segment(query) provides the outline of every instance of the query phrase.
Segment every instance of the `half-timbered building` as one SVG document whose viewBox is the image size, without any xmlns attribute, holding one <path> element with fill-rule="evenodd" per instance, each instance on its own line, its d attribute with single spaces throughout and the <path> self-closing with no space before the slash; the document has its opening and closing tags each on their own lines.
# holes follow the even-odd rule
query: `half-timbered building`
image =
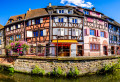
<svg viewBox="0 0 120 82">
<path fill-rule="evenodd" d="M 4 25 L 3 27 L 0 23 L 0 55 L 5 55 L 5 42 L 4 29 Z"/>
</svg>

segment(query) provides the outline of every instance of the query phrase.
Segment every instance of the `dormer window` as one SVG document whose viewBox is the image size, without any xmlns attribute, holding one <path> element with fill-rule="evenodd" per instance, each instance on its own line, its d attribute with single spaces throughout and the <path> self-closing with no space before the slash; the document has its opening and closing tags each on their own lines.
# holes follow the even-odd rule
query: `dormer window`
<svg viewBox="0 0 120 82">
<path fill-rule="evenodd" d="M 12 19 L 9 20 L 11 24 L 13 21 Z"/>
<path fill-rule="evenodd" d="M 63 14 L 64 12 L 64 10 L 62 9 L 58 11 L 60 12 L 58 13 Z"/>
<path fill-rule="evenodd" d="M 19 20 L 20 20 L 23 18 L 21 17 L 16 18 Z"/>
</svg>

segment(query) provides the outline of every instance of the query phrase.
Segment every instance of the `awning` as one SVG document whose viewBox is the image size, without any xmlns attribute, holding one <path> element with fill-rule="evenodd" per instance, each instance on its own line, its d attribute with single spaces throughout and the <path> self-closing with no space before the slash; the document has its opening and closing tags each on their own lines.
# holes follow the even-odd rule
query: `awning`
<svg viewBox="0 0 120 82">
<path fill-rule="evenodd" d="M 58 43 L 78 43 L 78 41 L 76 40 L 58 40 Z M 57 40 L 53 40 L 52 43 L 57 43 Z"/>
</svg>

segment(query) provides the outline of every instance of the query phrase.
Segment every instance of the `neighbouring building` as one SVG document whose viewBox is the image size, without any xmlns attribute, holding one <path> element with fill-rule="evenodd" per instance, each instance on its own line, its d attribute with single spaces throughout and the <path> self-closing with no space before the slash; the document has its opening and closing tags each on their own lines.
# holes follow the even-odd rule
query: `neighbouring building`
<svg viewBox="0 0 120 82">
<path fill-rule="evenodd" d="M 120 51 L 120 39 L 119 41 L 120 37 L 120 24 L 115 21 L 115 20 L 110 18 L 106 16 L 104 18 L 108 21 L 108 25 L 109 39 L 109 54 L 113 55 L 117 54 L 118 56 L 120 54 L 119 49 Z"/>
<path fill-rule="evenodd" d="M 105 56 L 115 54 L 115 50 L 119 50 L 119 39 L 120 33 L 117 31 L 120 31 L 119 25 L 120 24 L 113 20 L 111 20 L 115 22 L 114 23 L 110 22 L 111 18 L 110 18 L 106 16 L 102 13 L 95 10 L 95 8 L 91 9 L 82 8 L 77 6 L 78 7 L 68 6 L 52 6 L 50 2 L 49 7 L 31 10 L 30 8 L 25 14 L 10 17 L 10 18 L 5 26 L 5 33 L 6 45 L 13 41 L 19 40 L 23 41 L 27 41 L 30 45 L 29 52 L 28 50 L 27 54 L 35 54 L 39 56 L 44 56 L 48 55 L 53 56 L 68 56 L 72 57 L 81 56 Z M 112 28 L 115 32 L 117 32 L 112 34 L 111 29 Z M 112 50 L 110 53 L 110 49 L 114 49 L 114 53 Z M 115 43 L 110 43 L 113 42 Z"/>
<path fill-rule="evenodd" d="M 5 42 L 4 29 L 4 25 L 3 27 L 0 23 L 0 55 L 5 55 Z"/>
</svg>

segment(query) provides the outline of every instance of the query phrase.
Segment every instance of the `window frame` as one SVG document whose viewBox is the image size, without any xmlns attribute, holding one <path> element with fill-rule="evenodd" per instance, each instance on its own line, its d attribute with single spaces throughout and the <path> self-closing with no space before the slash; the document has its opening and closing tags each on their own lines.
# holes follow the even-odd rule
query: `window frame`
<svg viewBox="0 0 120 82">
<path fill-rule="evenodd" d="M 90 43 L 90 51 L 100 51 L 100 44 L 92 43 Z"/>
</svg>

